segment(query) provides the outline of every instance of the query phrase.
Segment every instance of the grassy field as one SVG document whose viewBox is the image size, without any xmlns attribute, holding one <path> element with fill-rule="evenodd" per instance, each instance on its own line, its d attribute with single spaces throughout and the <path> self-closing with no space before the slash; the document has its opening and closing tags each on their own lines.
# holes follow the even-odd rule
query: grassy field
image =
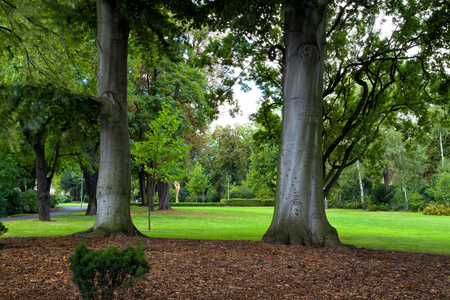
<svg viewBox="0 0 450 300">
<path fill-rule="evenodd" d="M 387 250 L 431 253 L 450 254 L 450 217 L 440 216 L 428 216 L 421 213 L 389 212 L 370 212 L 359 210 L 329 209 L 327 213 L 330 223 L 336 228 L 343 243 L 352 244 L 358 247 Z M 132 216 L 135 226 L 142 232 L 150 237 L 173 238 L 237 240 L 260 240 L 270 224 L 274 207 L 182 207 L 169 211 L 155 212 L 151 214 L 152 231 L 148 231 L 147 214 L 146 208 L 132 206 Z M 88 217 L 80 213 L 65 216 L 53 217 L 51 222 L 40 222 L 36 220 L 30 220 L 3 222 L 9 231 L 4 237 L 56 236 L 69 234 L 88 229 L 95 223 L 95 217 Z"/>
</svg>

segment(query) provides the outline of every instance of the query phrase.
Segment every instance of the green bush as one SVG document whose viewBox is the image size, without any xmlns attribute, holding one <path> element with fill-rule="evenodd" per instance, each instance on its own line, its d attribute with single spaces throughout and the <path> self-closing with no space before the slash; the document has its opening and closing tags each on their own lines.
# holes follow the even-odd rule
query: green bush
<svg viewBox="0 0 450 300">
<path fill-rule="evenodd" d="M 54 197 L 58 204 L 59 203 L 70 203 L 71 201 L 71 199 L 69 197 L 61 195 L 57 195 L 59 196 L 54 196 Z"/>
<path fill-rule="evenodd" d="M 389 205 L 385 203 L 377 204 L 373 204 L 369 203 L 367 206 L 367 210 L 370 211 L 388 211 L 390 210 L 390 206 Z"/>
<path fill-rule="evenodd" d="M 37 213 L 38 211 L 37 198 L 37 194 L 35 190 L 28 189 L 22 193 L 22 200 L 24 204 L 25 204 L 27 208 L 24 212 L 29 213 Z"/>
<path fill-rule="evenodd" d="M 434 204 L 429 204 L 423 211 L 424 214 L 427 215 L 435 215 L 450 216 L 450 204 L 448 203 L 444 204 L 438 204 L 440 205 Z"/>
<path fill-rule="evenodd" d="M 274 206 L 274 200 L 270 199 L 240 199 L 234 198 L 229 200 L 227 199 L 222 199 L 221 202 L 222 203 L 226 206 Z"/>
<path fill-rule="evenodd" d="M 1 221 L 0 224 L 0 236 L 5 234 L 8 230 L 8 227 L 7 229 Z"/>
<path fill-rule="evenodd" d="M 328 208 L 332 208 L 351 209 L 362 209 L 362 205 L 361 202 L 347 201 L 341 201 L 341 203 L 335 200 L 329 200 L 328 203 Z"/>
<path fill-rule="evenodd" d="M 253 192 L 247 187 L 242 185 L 237 185 L 239 186 L 232 186 L 230 190 L 230 198 L 237 199 L 250 199 L 254 198 Z"/>
<path fill-rule="evenodd" d="M 209 188 L 206 197 L 206 202 L 220 202 L 220 196 L 218 192 L 213 188 Z"/>
<path fill-rule="evenodd" d="M 74 255 L 68 259 L 71 263 L 70 268 L 73 274 L 72 281 L 75 283 L 84 299 L 112 299 L 114 295 L 114 291 L 121 286 L 123 290 L 132 286 L 133 282 L 132 278 L 139 278 L 149 271 L 151 267 L 145 257 L 144 248 L 141 241 L 140 245 L 135 248 L 128 245 L 126 249 L 119 250 L 115 247 L 106 248 L 105 250 L 93 250 L 87 248 L 84 241 L 81 241 L 74 250 Z"/>
</svg>

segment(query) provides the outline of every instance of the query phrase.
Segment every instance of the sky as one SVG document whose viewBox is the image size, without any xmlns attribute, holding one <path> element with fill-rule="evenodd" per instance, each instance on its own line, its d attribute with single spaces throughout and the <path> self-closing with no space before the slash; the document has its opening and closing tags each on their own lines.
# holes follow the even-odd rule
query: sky
<svg viewBox="0 0 450 300">
<path fill-rule="evenodd" d="M 256 112 L 258 105 L 258 101 L 261 97 L 261 93 L 254 84 L 253 82 L 247 82 L 247 84 L 253 89 L 247 93 L 240 90 L 240 85 L 235 86 L 234 91 L 234 96 L 238 101 L 240 108 L 240 113 L 234 118 L 230 116 L 229 112 L 230 106 L 228 105 L 223 105 L 219 108 L 220 112 L 218 120 L 214 121 L 211 125 L 212 131 L 217 126 L 225 126 L 228 124 L 233 127 L 234 124 L 238 124 L 243 125 L 249 122 L 249 115 Z"/>
</svg>

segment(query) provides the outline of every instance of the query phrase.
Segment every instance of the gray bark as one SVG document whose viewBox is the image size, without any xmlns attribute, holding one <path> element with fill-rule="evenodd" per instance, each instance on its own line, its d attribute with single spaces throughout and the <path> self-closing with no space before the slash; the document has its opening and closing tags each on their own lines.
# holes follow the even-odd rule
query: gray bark
<svg viewBox="0 0 450 300">
<path fill-rule="evenodd" d="M 264 241 L 288 244 L 319 246 L 335 246 L 342 245 L 338 237 L 337 231 L 329 223 L 325 215 L 323 185 L 322 142 L 322 115 L 323 99 L 322 95 L 323 77 L 323 69 L 325 50 L 325 32 L 327 9 L 327 1 L 303 1 L 296 10 L 287 11 L 285 17 L 285 64 L 283 76 L 283 120 L 278 163 L 278 177 L 274 216 L 270 227 L 263 238 Z"/>
<path fill-rule="evenodd" d="M 120 13 L 118 8 L 113 6 L 102 0 L 97 0 L 98 33 L 97 44 L 98 54 L 97 85 L 98 99 L 91 99 L 98 102 L 103 115 L 100 119 L 100 162 L 97 192 L 97 214 L 96 223 L 89 233 L 90 236 L 131 236 L 139 234 L 132 222 L 130 211 L 131 173 L 130 150 L 127 111 L 127 53 L 129 29 L 129 24 Z"/>
</svg>

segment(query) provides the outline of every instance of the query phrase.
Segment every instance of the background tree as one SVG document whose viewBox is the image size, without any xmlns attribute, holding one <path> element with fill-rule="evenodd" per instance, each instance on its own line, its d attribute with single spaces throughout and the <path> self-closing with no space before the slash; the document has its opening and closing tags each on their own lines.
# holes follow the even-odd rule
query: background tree
<svg viewBox="0 0 450 300">
<path fill-rule="evenodd" d="M 204 173 L 203 169 L 199 163 L 197 163 L 194 167 L 189 173 L 188 176 L 188 180 L 187 187 L 193 198 L 191 200 L 195 199 L 195 202 L 197 202 L 198 196 L 199 193 L 203 193 L 203 196 L 205 191 L 209 186 L 209 177 L 208 175 Z M 204 198 L 201 200 L 204 201 Z"/>
</svg>

